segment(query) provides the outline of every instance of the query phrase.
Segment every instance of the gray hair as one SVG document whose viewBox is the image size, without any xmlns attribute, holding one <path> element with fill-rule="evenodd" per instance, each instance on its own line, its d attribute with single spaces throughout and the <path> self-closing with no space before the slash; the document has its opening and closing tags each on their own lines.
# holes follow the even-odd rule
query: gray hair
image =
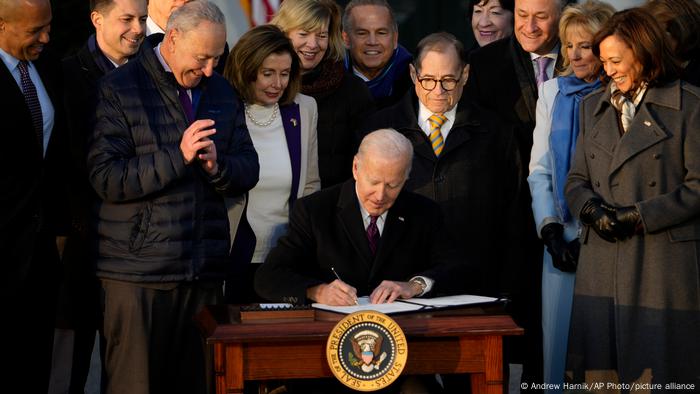
<svg viewBox="0 0 700 394">
<path fill-rule="evenodd" d="M 356 157 L 360 163 L 367 155 L 379 155 L 382 159 L 391 160 L 405 160 L 406 164 L 406 179 L 410 173 L 413 159 L 413 147 L 410 141 L 403 135 L 394 129 L 389 128 L 379 129 L 370 133 L 364 137 L 359 147 Z"/>
<path fill-rule="evenodd" d="M 416 70 L 420 73 L 422 61 L 426 53 L 432 51 L 444 53 L 453 48 L 457 54 L 460 61 L 460 70 L 468 64 L 468 57 L 463 44 L 453 34 L 443 31 L 430 34 L 422 39 L 418 43 L 413 63 Z"/>
<path fill-rule="evenodd" d="M 172 12 L 167 22 L 166 33 L 174 29 L 184 33 L 188 32 L 196 28 L 200 23 L 205 21 L 221 25 L 225 27 L 225 18 L 218 6 L 213 3 L 206 0 L 195 0 L 186 3 Z"/>
<path fill-rule="evenodd" d="M 395 18 L 394 13 L 392 8 L 386 0 L 351 0 L 346 6 L 342 18 L 342 27 L 344 32 L 350 33 L 350 15 L 353 9 L 354 8 L 360 6 L 375 6 L 384 7 L 388 10 L 390 17 L 390 22 L 394 32 L 398 32 L 398 26 Z"/>
</svg>

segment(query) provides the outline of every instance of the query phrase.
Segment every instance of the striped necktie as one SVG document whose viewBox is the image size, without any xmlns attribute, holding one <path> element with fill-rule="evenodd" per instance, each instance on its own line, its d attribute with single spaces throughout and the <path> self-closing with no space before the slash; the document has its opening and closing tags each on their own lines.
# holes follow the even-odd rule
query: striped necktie
<svg viewBox="0 0 700 394">
<path fill-rule="evenodd" d="M 28 61 L 19 61 L 18 68 L 20 72 L 20 79 L 21 87 L 25 100 L 27 106 L 30 113 L 34 130 L 39 142 L 43 150 L 43 119 L 42 112 L 36 88 L 29 75 L 28 68 Z"/>
<path fill-rule="evenodd" d="M 439 157 L 443 149 L 444 145 L 444 140 L 440 129 L 443 126 L 447 119 L 445 116 L 441 115 L 434 114 L 428 118 L 428 120 L 430 127 L 430 133 L 429 138 L 433 149 L 436 156 Z"/>
</svg>

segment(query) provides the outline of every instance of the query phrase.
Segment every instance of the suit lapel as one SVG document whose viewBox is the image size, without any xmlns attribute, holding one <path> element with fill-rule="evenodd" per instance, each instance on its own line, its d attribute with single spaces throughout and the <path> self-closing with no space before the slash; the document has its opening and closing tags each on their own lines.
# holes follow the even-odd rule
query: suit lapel
<svg viewBox="0 0 700 394">
<path fill-rule="evenodd" d="M 458 104 L 457 109 L 456 118 L 445 142 L 445 146 L 441 154 L 442 158 L 466 142 L 471 139 L 471 132 L 475 130 L 479 126 L 479 122 L 470 117 L 470 107 L 467 100 L 463 98 Z"/>
<path fill-rule="evenodd" d="M 354 181 L 347 181 L 343 186 L 338 200 L 337 211 L 338 218 L 349 241 L 356 250 L 358 255 L 362 257 L 362 263 L 369 268 L 372 266 L 372 256 L 367 239 L 358 200 L 356 196 Z"/>
<path fill-rule="evenodd" d="M 648 109 L 648 101 L 644 99 L 627 131 L 620 140 L 611 164 L 610 171 L 611 176 L 615 172 L 626 162 L 639 153 L 660 142 L 671 136 L 661 127 Z"/>
<path fill-rule="evenodd" d="M 531 59 L 529 53 L 524 51 L 513 35 L 511 38 L 511 44 L 512 57 L 514 64 L 516 75 L 521 92 L 521 97 L 525 106 L 526 111 L 521 111 L 516 107 L 516 111 L 523 122 L 534 122 L 535 118 L 537 95 L 537 86 Z"/>
<path fill-rule="evenodd" d="M 37 154 L 39 158 L 43 158 L 43 141 L 39 141 L 35 135 L 32 122 L 31 114 L 25 102 L 24 96 L 20 88 L 11 73 L 7 68 L 4 62 L 0 61 L 0 84 L 7 87 L 6 92 L 10 101 L 15 104 L 20 113 L 13 115 L 21 118 L 24 125 L 23 131 L 32 133 L 33 151 Z M 49 94 L 50 99 L 54 102 L 49 85 L 45 81 L 44 74 L 37 64 L 39 62 L 31 62 L 35 66 L 44 86 Z"/>
</svg>

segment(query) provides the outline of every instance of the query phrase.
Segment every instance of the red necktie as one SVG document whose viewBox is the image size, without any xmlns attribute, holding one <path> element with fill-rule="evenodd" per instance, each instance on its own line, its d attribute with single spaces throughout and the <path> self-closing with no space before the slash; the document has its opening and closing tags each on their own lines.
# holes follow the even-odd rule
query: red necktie
<svg viewBox="0 0 700 394">
<path fill-rule="evenodd" d="M 370 223 L 366 231 L 370 249 L 373 255 L 375 256 L 380 236 L 378 228 L 376 224 L 378 216 L 370 216 Z"/>
</svg>

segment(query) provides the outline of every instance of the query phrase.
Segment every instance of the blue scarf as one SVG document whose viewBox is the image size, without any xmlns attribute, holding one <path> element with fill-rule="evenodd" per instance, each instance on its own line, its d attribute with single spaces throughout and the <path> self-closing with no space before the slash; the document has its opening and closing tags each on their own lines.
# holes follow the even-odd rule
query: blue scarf
<svg viewBox="0 0 700 394">
<path fill-rule="evenodd" d="M 411 54 L 402 46 L 398 45 L 389 61 L 379 75 L 366 83 L 373 97 L 377 99 L 391 96 L 393 92 L 394 82 L 400 77 L 399 73 L 406 72 L 408 65 L 413 59 Z M 345 66 L 348 71 L 353 72 L 351 57 L 348 52 L 345 62 Z"/>
<path fill-rule="evenodd" d="M 594 90 L 600 87 L 601 83 L 598 79 L 590 83 L 584 81 L 573 75 L 557 78 L 559 91 L 555 99 L 550 136 L 550 148 L 553 159 L 553 172 L 552 176 L 553 188 L 556 198 L 556 206 L 563 221 L 567 222 L 571 220 L 571 215 L 564 196 L 564 188 L 575 150 L 576 142 L 579 132 L 579 106 L 581 99 Z"/>
</svg>

